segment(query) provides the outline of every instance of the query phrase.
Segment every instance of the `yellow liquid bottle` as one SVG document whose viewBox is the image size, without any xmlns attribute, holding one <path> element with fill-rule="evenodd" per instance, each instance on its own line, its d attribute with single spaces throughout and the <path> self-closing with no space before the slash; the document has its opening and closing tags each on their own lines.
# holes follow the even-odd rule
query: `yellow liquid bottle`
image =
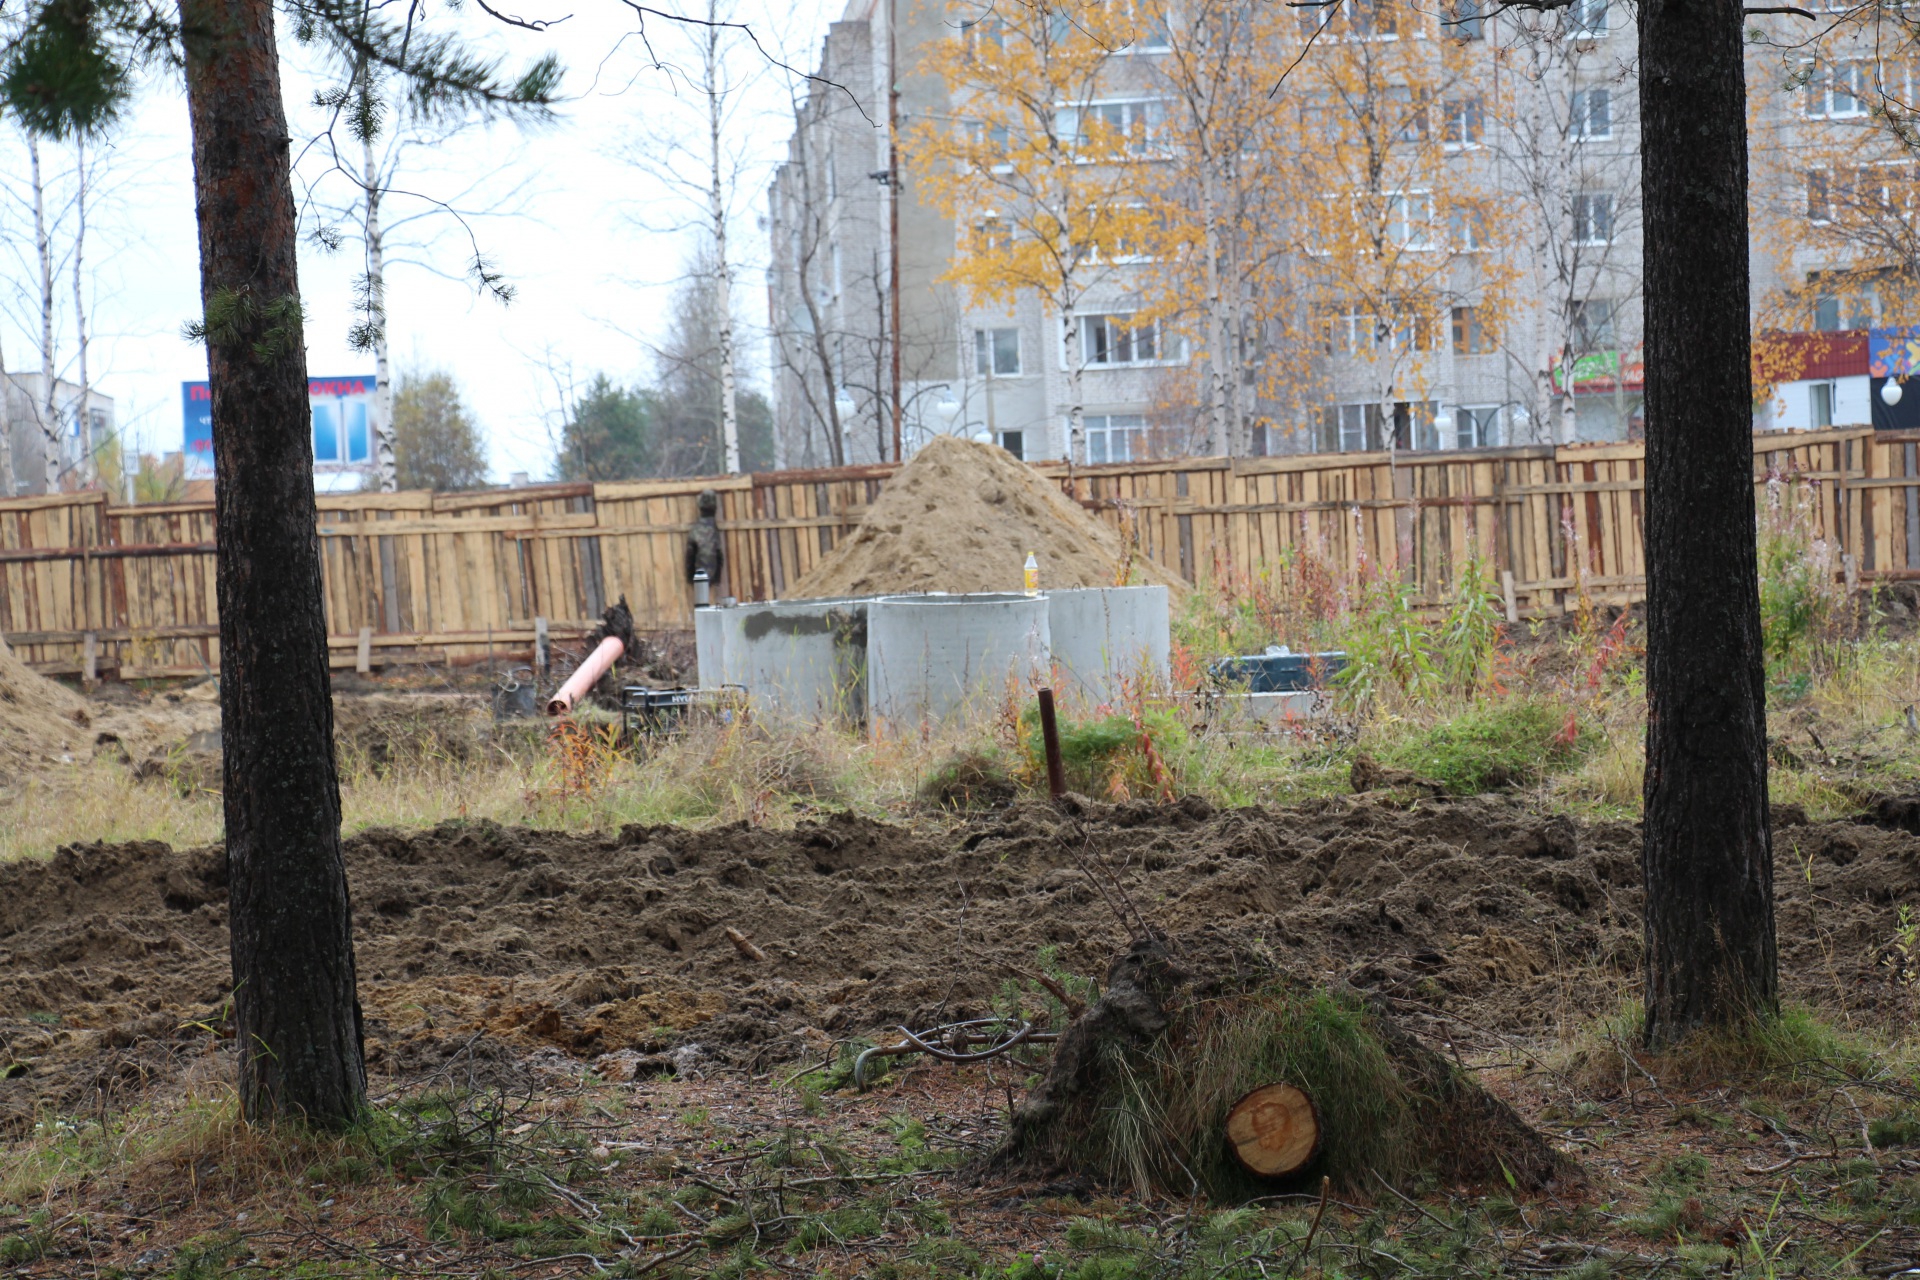
<svg viewBox="0 0 1920 1280">
<path fill-rule="evenodd" d="M 1025 595 L 1034 596 L 1039 593 L 1039 567 L 1037 556 L 1031 551 L 1025 561 L 1024 572 Z"/>
</svg>

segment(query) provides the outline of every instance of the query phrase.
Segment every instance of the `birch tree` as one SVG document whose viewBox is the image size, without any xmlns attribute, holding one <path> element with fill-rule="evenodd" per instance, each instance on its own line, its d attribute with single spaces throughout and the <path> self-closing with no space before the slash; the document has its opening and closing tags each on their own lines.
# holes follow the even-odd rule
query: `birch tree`
<svg viewBox="0 0 1920 1280">
<path fill-rule="evenodd" d="M 925 46 L 920 70 L 941 77 L 953 95 L 958 120 L 922 119 L 909 130 L 910 169 L 927 201 L 962 227 L 957 253 L 946 275 L 975 303 L 1010 305 L 1023 291 L 1035 292 L 1057 319 L 1065 369 L 1069 456 L 1086 460 L 1080 307 L 1094 286 L 1111 275 L 1115 259 L 1135 255 L 1151 233 L 1142 165 L 1164 155 L 1164 103 L 1102 103 L 1114 55 L 1134 42 L 1143 24 L 1122 6 L 1057 0 L 1014 0 L 982 10 L 969 6 L 955 10 L 958 35 Z"/>
</svg>

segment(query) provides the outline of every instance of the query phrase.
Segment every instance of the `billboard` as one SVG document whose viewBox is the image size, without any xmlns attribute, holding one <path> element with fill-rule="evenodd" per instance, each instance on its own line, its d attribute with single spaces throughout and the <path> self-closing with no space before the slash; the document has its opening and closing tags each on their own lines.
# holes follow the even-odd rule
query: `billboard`
<svg viewBox="0 0 1920 1280">
<path fill-rule="evenodd" d="M 373 374 L 309 378 L 310 423 L 316 471 L 354 470 L 372 465 L 373 395 L 377 384 Z M 201 381 L 183 383 L 183 451 L 190 467 L 209 475 L 213 464 L 210 384 Z"/>
</svg>

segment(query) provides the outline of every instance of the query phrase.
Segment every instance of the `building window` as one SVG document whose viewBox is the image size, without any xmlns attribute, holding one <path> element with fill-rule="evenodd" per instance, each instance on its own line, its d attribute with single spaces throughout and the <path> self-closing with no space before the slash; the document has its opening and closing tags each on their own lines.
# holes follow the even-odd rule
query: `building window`
<svg viewBox="0 0 1920 1280">
<path fill-rule="evenodd" d="M 1011 327 L 974 330 L 976 374 L 985 377 L 1018 377 L 1021 373 L 1019 329 Z"/>
<path fill-rule="evenodd" d="M 1425 310 L 1404 311 L 1387 322 L 1369 311 L 1352 309 L 1328 314 L 1327 353 L 1370 358 L 1376 349 L 1391 351 L 1428 351 L 1434 346 L 1434 325 Z"/>
<path fill-rule="evenodd" d="M 997 215 L 989 213 L 981 218 L 974 228 L 975 252 L 992 253 L 1003 253 L 1010 250 L 1012 242 L 1012 228 Z M 838 261 L 839 245 L 837 240 L 833 246 L 836 280 L 838 273 Z"/>
<path fill-rule="evenodd" d="M 1393 7 L 1398 0 L 1346 0 L 1342 4 L 1308 6 L 1301 9 L 1299 19 L 1303 36 L 1311 39 L 1324 30 L 1327 36 L 1336 39 L 1365 40 L 1390 40 L 1398 38 L 1397 15 Z"/>
<path fill-rule="evenodd" d="M 1472 96 L 1445 100 L 1442 105 L 1443 117 L 1443 144 L 1449 148 L 1465 148 L 1481 145 L 1484 133 L 1484 107 L 1482 97 Z"/>
<path fill-rule="evenodd" d="M 364 463 L 369 459 L 368 405 L 364 400 L 339 399 L 331 403 L 317 403 L 312 406 L 312 435 L 315 463 L 347 464 Z"/>
<path fill-rule="evenodd" d="M 1866 103 L 1871 84 L 1868 65 L 1864 60 L 1848 60 L 1813 69 L 1806 86 L 1806 113 L 1809 118 L 1852 118 L 1866 114 Z"/>
<path fill-rule="evenodd" d="M 1433 206 L 1431 193 L 1426 191 L 1389 192 L 1385 211 L 1387 222 L 1387 239 L 1403 248 L 1421 250 L 1432 247 Z"/>
<path fill-rule="evenodd" d="M 1109 415 L 1089 415 L 1084 418 L 1087 464 L 1130 461 L 1145 458 L 1145 421 L 1141 414 L 1113 414 Z"/>
<path fill-rule="evenodd" d="M 1809 424 L 1813 429 L 1833 426 L 1835 388 L 1833 382 L 1817 382 L 1809 386 Z"/>
<path fill-rule="evenodd" d="M 1378 403 L 1368 402 L 1331 405 L 1323 407 L 1318 446 L 1321 452 L 1362 452 L 1379 447 L 1379 426 L 1380 416 Z"/>
<path fill-rule="evenodd" d="M 1573 342 L 1578 352 L 1589 353 L 1611 349 L 1616 345 L 1615 305 L 1612 299 L 1589 299 L 1573 302 L 1570 315 Z"/>
<path fill-rule="evenodd" d="M 1613 198 L 1610 194 L 1596 193 L 1581 193 L 1573 196 L 1573 238 L 1576 245 L 1600 246 L 1611 244 L 1614 233 L 1614 215 Z"/>
<path fill-rule="evenodd" d="M 1607 36 L 1609 29 L 1609 0 L 1572 0 L 1567 10 L 1568 33 L 1576 37 L 1590 38 Z"/>
<path fill-rule="evenodd" d="M 1000 436 L 1001 446 L 1015 458 L 1024 460 L 1024 431 L 1001 431 Z"/>
<path fill-rule="evenodd" d="M 1831 218 L 1830 171 L 1823 169 L 1811 169 L 1806 174 L 1807 198 L 1807 215 L 1810 221 L 1827 223 Z"/>
<path fill-rule="evenodd" d="M 1462 355 L 1477 355 L 1492 352 L 1495 348 L 1494 338 L 1483 321 L 1478 308 L 1474 306 L 1462 306 L 1451 309 L 1453 352 Z"/>
<path fill-rule="evenodd" d="M 1430 127 L 1429 100 L 1424 91 L 1417 94 L 1411 86 L 1390 86 L 1386 93 L 1396 120 L 1391 125 L 1398 139 L 1405 142 L 1422 142 L 1427 139 Z"/>
<path fill-rule="evenodd" d="M 1481 251 L 1488 247 L 1484 212 L 1480 207 L 1472 205 L 1456 205 L 1449 210 L 1448 216 L 1450 241 L 1455 251 L 1464 253 Z"/>
<path fill-rule="evenodd" d="M 1111 367 L 1185 362 L 1186 342 L 1176 334 L 1163 335 L 1156 321 L 1133 325 L 1130 313 L 1079 316 L 1079 331 L 1082 362 L 1088 366 Z"/>
<path fill-rule="evenodd" d="M 1454 448 L 1478 448 L 1497 447 L 1500 443 L 1500 422 L 1501 410 L 1499 406 L 1457 406 L 1454 412 L 1455 424 Z"/>
<path fill-rule="evenodd" d="M 1570 133 L 1575 139 L 1603 140 L 1612 138 L 1610 89 L 1603 87 L 1575 89 L 1571 96 Z"/>
<path fill-rule="evenodd" d="M 1464 41 L 1476 41 L 1484 38 L 1486 21 L 1480 0 L 1455 0 L 1449 17 L 1443 19 L 1443 29 L 1457 39 Z"/>
<path fill-rule="evenodd" d="M 1056 115 L 1058 135 L 1068 147 L 1077 149 L 1090 148 L 1099 143 L 1131 155 L 1143 155 L 1157 145 L 1164 131 L 1167 104 L 1159 98 L 1092 103 L 1058 108 Z"/>
</svg>

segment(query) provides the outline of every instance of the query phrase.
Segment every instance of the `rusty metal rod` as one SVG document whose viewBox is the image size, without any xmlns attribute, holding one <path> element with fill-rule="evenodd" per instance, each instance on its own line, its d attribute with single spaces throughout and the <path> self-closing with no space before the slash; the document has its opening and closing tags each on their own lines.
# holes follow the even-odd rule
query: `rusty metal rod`
<svg viewBox="0 0 1920 1280">
<path fill-rule="evenodd" d="M 1057 799 L 1065 793 L 1066 785 L 1052 688 L 1043 688 L 1038 691 L 1040 719 L 1050 795 Z"/>
</svg>

